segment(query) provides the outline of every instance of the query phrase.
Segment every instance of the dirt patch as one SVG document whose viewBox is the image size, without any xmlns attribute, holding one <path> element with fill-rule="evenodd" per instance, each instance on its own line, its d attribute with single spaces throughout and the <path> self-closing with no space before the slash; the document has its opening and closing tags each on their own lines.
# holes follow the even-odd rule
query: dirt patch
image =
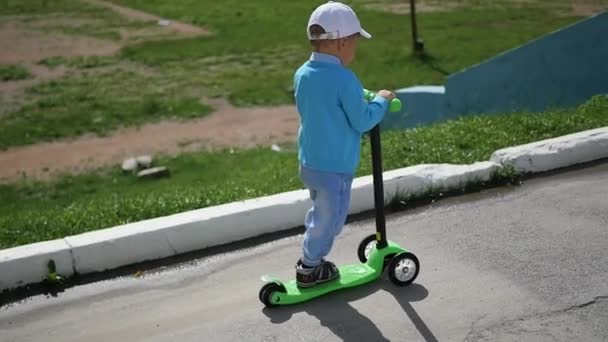
<svg viewBox="0 0 608 342">
<path fill-rule="evenodd" d="M 455 9 L 464 5 L 460 2 L 449 2 L 423 2 L 417 1 L 415 8 L 416 12 L 426 12 L 447 11 Z M 406 14 L 410 13 L 410 6 L 409 1 L 405 1 L 402 3 L 371 3 L 366 5 L 367 8 L 372 9 L 377 9 L 379 8 L 387 12 L 399 14 Z"/>
<path fill-rule="evenodd" d="M 29 16 L 24 18 L 25 20 L 21 22 L 28 28 L 33 28 L 39 30 L 46 30 L 50 28 L 65 27 L 77 29 L 85 26 L 96 27 L 103 27 L 105 24 L 104 20 L 93 18 L 82 18 L 71 15 L 59 14 L 52 14 L 54 15 L 36 16 Z"/>
<path fill-rule="evenodd" d="M 115 54 L 121 48 L 117 43 L 110 41 L 87 37 L 67 35 L 58 33 L 46 33 L 41 31 L 29 30 L 25 28 L 22 24 L 16 21 L 9 21 L 3 23 L 0 27 L 0 63 L 9 64 L 23 64 L 34 63 L 48 57 L 59 56 L 69 57 L 82 56 L 106 56 Z"/>
<path fill-rule="evenodd" d="M 12 148 L 6 151 L 0 151 L 0 180 L 10 181 L 24 173 L 34 178 L 48 179 L 59 173 L 77 173 L 107 165 L 117 165 L 126 157 L 139 154 L 165 154 L 174 155 L 183 152 L 211 148 L 237 147 L 247 148 L 259 145 L 267 145 L 293 142 L 297 131 L 298 116 L 294 106 L 264 108 L 236 108 L 223 101 L 205 101 L 216 108 L 215 112 L 202 119 L 178 122 L 165 122 L 144 125 L 138 128 L 126 128 L 118 130 L 107 137 L 85 136 L 79 138 Z M 128 41 L 151 39 L 170 39 L 209 34 L 203 28 L 171 21 L 166 25 L 158 25 L 159 17 L 98 0 L 90 0 L 91 3 L 104 6 L 132 20 L 152 22 L 150 26 L 116 27 L 121 39 L 117 41 L 111 41 L 78 35 L 66 35 L 57 31 L 66 28 L 75 29 L 86 26 L 89 33 L 96 28 L 107 28 L 100 19 L 65 15 L 16 17 L 5 19 L 0 25 L 0 63 L 20 64 L 28 69 L 35 77 L 27 80 L 12 82 L 0 82 L 0 99 L 2 106 L 0 113 L 16 110 L 25 90 L 39 82 L 61 77 L 67 73 L 79 73 L 76 69 L 63 65 L 50 69 L 35 63 L 49 57 L 63 57 L 67 59 L 75 57 L 113 55 Z M 121 60 L 118 64 L 94 69 L 96 73 L 129 63 Z M 154 72 L 139 65 L 128 66 L 145 75 Z"/>
<path fill-rule="evenodd" d="M 86 0 L 90 3 L 107 8 L 129 19 L 143 21 L 153 21 L 158 22 L 163 19 L 163 18 L 144 12 L 112 3 L 100 0 Z M 184 36 L 189 37 L 209 34 L 209 32 L 200 27 L 176 21 L 166 21 L 164 26 L 160 26 L 165 30 L 169 30 Z"/>
<path fill-rule="evenodd" d="M 563 15 L 570 15 L 587 16 L 599 13 L 608 9 L 608 0 L 572 0 L 571 11 L 567 3 L 561 2 L 545 2 L 537 0 L 508 0 L 501 3 L 511 3 L 517 5 L 534 5 L 560 12 L 564 11 Z M 426 12 L 450 11 L 461 8 L 480 6 L 477 2 L 462 0 L 426 0 L 424 1 L 416 0 L 416 11 L 421 13 Z M 365 6 L 370 9 L 380 9 L 391 13 L 402 14 L 410 14 L 410 6 L 409 1 L 390 2 L 375 0 L 367 0 Z M 500 5 L 500 3 L 493 3 L 489 0 L 485 6 Z"/>
<path fill-rule="evenodd" d="M 57 28 L 67 28 L 76 29 L 85 26 L 102 29 L 107 29 L 103 20 L 94 18 L 80 18 L 72 15 L 32 16 L 23 17 L 19 16 L 0 21 L 0 63 L 10 64 L 27 63 L 34 63 L 48 57 L 60 56 L 65 57 L 88 56 L 108 56 L 116 53 L 128 42 L 150 39 L 161 39 L 184 38 L 210 34 L 209 32 L 199 27 L 174 21 L 167 21 L 165 25 L 159 25 L 160 17 L 99 0 L 86 0 L 92 4 L 105 7 L 133 21 L 140 21 L 153 22 L 149 27 L 141 28 L 114 28 L 120 32 L 120 41 L 113 41 L 80 35 L 68 35 L 57 32 Z"/>
<path fill-rule="evenodd" d="M 116 54 L 120 48 L 129 43 L 152 39 L 177 39 L 209 34 L 204 28 L 172 21 L 166 26 L 158 25 L 159 17 L 99 0 L 86 0 L 91 4 L 107 8 L 132 21 L 152 22 L 147 27 L 111 27 L 102 19 L 94 17 L 86 17 L 91 14 L 76 15 L 60 13 L 45 15 L 20 15 L 0 18 L 0 64 L 18 64 L 29 70 L 34 77 L 28 80 L 0 82 L 0 116 L 4 114 L 18 109 L 26 89 L 42 82 L 62 77 L 67 71 L 66 67 L 60 66 L 52 69 L 35 64 L 44 59 L 51 57 L 63 57 L 67 59 L 84 56 L 110 56 Z M 120 34 L 120 40 L 114 41 L 87 36 L 87 32 L 90 34 L 111 28 Z M 71 32 L 76 32 L 83 27 L 88 28 L 81 34 L 62 34 L 61 29 L 67 29 Z"/>
<path fill-rule="evenodd" d="M 174 154 L 207 146 L 229 146 L 248 147 L 259 144 L 288 141 L 294 135 L 293 119 L 298 120 L 293 107 L 238 109 L 221 102 L 215 102 L 217 112 L 203 119 L 190 122 L 167 122 L 145 125 L 139 128 L 122 129 L 107 137 L 86 136 L 75 140 L 61 141 L 13 148 L 0 153 L 0 179 L 11 179 L 23 172 L 35 177 L 48 178 L 55 172 L 75 172 L 121 162 L 124 157 L 142 153 L 163 153 Z M 50 69 L 35 63 L 50 57 L 110 56 L 117 53 L 121 47 L 131 42 L 149 39 L 168 39 L 190 37 L 210 34 L 203 28 L 179 22 L 164 20 L 160 17 L 100 0 L 85 0 L 89 3 L 107 8 L 132 21 L 150 22 L 149 26 L 108 27 L 104 20 L 93 17 L 58 14 L 39 16 L 17 16 L 0 18 L 0 64 L 18 64 L 28 69 L 34 77 L 23 81 L 0 82 L 0 100 L 2 107 L 0 114 L 18 109 L 26 89 L 40 82 L 62 77 L 70 68 L 63 65 Z M 120 40 L 114 41 L 90 37 L 98 29 L 112 29 L 120 32 Z M 71 32 L 81 27 L 87 27 L 81 34 L 65 34 L 60 31 L 67 28 Z M 277 122 L 268 126 L 267 122 Z"/>
<path fill-rule="evenodd" d="M 63 66 L 59 66 L 53 69 L 49 69 L 43 66 L 32 64 L 21 64 L 35 77 L 30 79 L 15 81 L 10 81 L 0 82 L 0 101 L 2 101 L 2 105 L 0 108 L 0 117 L 4 114 L 18 109 L 21 104 L 21 100 L 24 94 L 25 90 L 40 82 L 56 79 L 62 77 L 66 72 L 66 68 Z"/>
<path fill-rule="evenodd" d="M 61 77 L 67 71 L 62 67 L 52 70 L 35 64 L 41 60 L 51 57 L 61 57 L 68 58 L 84 56 L 110 56 L 118 52 L 121 47 L 129 43 L 151 39 L 175 39 L 210 34 L 205 30 L 199 27 L 173 21 L 164 26 L 158 24 L 160 17 L 100 0 L 87 0 L 90 4 L 103 7 L 115 12 L 131 21 L 139 21 L 152 22 L 149 27 L 120 27 L 114 28 L 120 35 L 120 41 L 113 41 L 81 35 L 70 35 L 57 32 L 68 27 L 71 31 L 83 27 L 97 29 L 107 29 L 106 22 L 99 18 L 60 13 L 47 15 L 17 16 L 0 18 L 0 64 L 19 64 L 27 68 L 36 78 L 28 80 L 11 82 L 0 82 L 0 99 L 3 104 L 0 114 L 14 109 L 25 89 L 34 85 L 39 82 Z"/>
<path fill-rule="evenodd" d="M 581 16 L 588 16 L 601 13 L 608 10 L 608 0 L 573 0 L 572 6 L 573 14 Z"/>
<path fill-rule="evenodd" d="M 10 181 L 25 173 L 29 176 L 41 179 L 49 179 L 57 173 L 77 173 L 107 165 L 118 165 L 124 158 L 141 154 L 164 154 L 175 155 L 181 152 L 199 150 L 203 148 L 225 148 L 232 147 L 249 148 L 257 146 L 267 146 L 271 144 L 294 143 L 299 125 L 299 118 L 295 106 L 236 108 L 221 100 L 215 100 L 210 102 L 217 110 L 205 118 L 186 122 L 166 122 L 145 125 L 138 128 L 122 129 L 107 137 L 83 137 L 76 140 L 56 142 L 13 148 L 0 153 L 0 179 Z"/>
<path fill-rule="evenodd" d="M 140 42 L 148 40 L 167 40 L 182 39 L 190 36 L 191 35 L 177 34 L 173 31 L 161 26 L 155 27 L 150 27 L 138 29 L 131 29 L 133 28 L 125 29 L 119 29 L 120 39 L 122 44 L 128 44 Z"/>
<path fill-rule="evenodd" d="M 60 56 L 68 58 L 82 56 L 107 56 L 115 54 L 121 47 L 115 42 L 88 37 L 67 35 L 54 32 L 50 33 L 40 29 L 33 29 L 28 26 L 40 24 L 38 20 L 33 20 L 26 23 L 19 19 L 11 19 L 0 22 L 0 64 L 18 64 L 27 69 L 34 77 L 29 79 L 17 81 L 0 82 L 0 99 L 2 103 L 0 110 L 0 115 L 18 109 L 26 89 L 31 87 L 38 83 L 62 77 L 67 71 L 63 65 L 52 69 L 36 64 L 40 60 L 50 57 Z"/>
</svg>

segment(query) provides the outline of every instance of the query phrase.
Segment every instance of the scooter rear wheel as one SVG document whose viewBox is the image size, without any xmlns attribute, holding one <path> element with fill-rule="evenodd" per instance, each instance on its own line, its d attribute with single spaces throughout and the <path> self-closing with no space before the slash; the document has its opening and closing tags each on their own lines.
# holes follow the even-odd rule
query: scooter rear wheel
<svg viewBox="0 0 608 342">
<path fill-rule="evenodd" d="M 284 286 L 273 282 L 265 284 L 260 290 L 260 292 L 258 295 L 262 304 L 266 305 L 266 307 L 273 307 L 278 305 L 272 302 L 271 300 L 272 296 L 275 292 L 279 292 L 288 293 Z"/>
<path fill-rule="evenodd" d="M 278 305 L 271 302 L 272 295 L 276 292 L 286 292 L 285 288 L 282 286 L 273 282 L 265 284 L 260 290 L 259 293 L 259 298 L 262 303 L 267 307 L 274 307 Z"/>
</svg>

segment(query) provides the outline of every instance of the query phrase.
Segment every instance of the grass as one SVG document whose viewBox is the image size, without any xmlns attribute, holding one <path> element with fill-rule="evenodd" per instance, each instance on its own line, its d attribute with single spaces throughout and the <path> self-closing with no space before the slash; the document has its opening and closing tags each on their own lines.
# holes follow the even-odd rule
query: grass
<svg viewBox="0 0 608 342">
<path fill-rule="evenodd" d="M 3 0 L 0 4 L 0 16 L 19 15 L 48 14 L 62 12 L 80 12 L 85 5 L 81 2 L 77 0 Z"/>
<path fill-rule="evenodd" d="M 129 126 L 166 119 L 184 119 L 200 117 L 212 109 L 200 103 L 196 93 L 189 93 L 171 86 L 161 87 L 152 76 L 145 76 L 139 73 L 118 67 L 102 72 L 85 73 L 83 77 L 79 75 L 43 83 L 28 89 L 26 96 L 32 100 L 17 111 L 0 116 L 0 148 L 11 146 L 80 135 L 90 131 L 102 135 L 122 126 Z M 86 68 L 88 62 L 84 61 L 81 65 Z"/>
<path fill-rule="evenodd" d="M 54 69 L 59 66 L 61 65 L 65 65 L 67 61 L 65 57 L 59 56 L 54 56 L 39 60 L 37 64 L 45 66 L 50 69 Z"/>
<path fill-rule="evenodd" d="M 50 69 L 53 69 L 61 65 L 72 67 L 78 69 L 89 69 L 115 65 L 119 63 L 119 59 L 114 56 L 80 56 L 71 58 L 67 58 L 60 56 L 52 56 L 39 61 L 37 64 L 45 66 Z"/>
<path fill-rule="evenodd" d="M 18 65 L 6 64 L 0 64 L 0 81 L 14 81 L 27 79 L 32 77 L 28 70 Z"/>
<path fill-rule="evenodd" d="M 172 18 L 204 26 L 213 32 L 213 36 L 172 41 L 151 41 L 129 46 L 123 49 L 122 56 L 134 61 L 161 68 L 171 62 L 192 63 L 202 60 L 227 56 L 240 56 L 240 73 L 220 75 L 213 84 L 219 89 L 231 95 L 234 104 L 292 103 L 293 97 L 285 90 L 291 87 L 293 71 L 308 57 L 310 48 L 303 32 L 310 12 L 321 1 L 302 1 L 262 0 L 245 2 L 233 0 L 219 2 L 186 0 L 175 3 L 158 0 L 115 0 L 115 2 Z M 575 17 L 553 14 L 533 1 L 529 6 L 502 6 L 480 6 L 476 3 L 448 12 L 420 13 L 418 17 L 419 31 L 425 42 L 430 58 L 425 61 L 411 56 L 409 16 L 381 11 L 357 1 L 353 4 L 366 28 L 374 35 L 374 39 L 360 43 L 357 59 L 353 67 L 366 87 L 372 89 L 385 88 L 394 89 L 417 84 L 442 84 L 447 73 L 455 72 L 575 21 Z M 273 68 L 273 72 L 259 72 L 259 60 L 262 64 Z M 293 58 L 281 59 L 277 54 L 288 54 Z M 201 68 L 201 72 L 207 73 L 209 68 Z"/>
<path fill-rule="evenodd" d="M 135 29 L 141 28 L 158 27 L 154 21 L 140 21 L 132 20 L 116 14 L 110 10 L 82 0 L 4 0 L 0 5 L 0 16 L 21 16 L 20 21 L 30 28 L 47 32 L 51 31 L 74 35 L 82 35 L 117 41 L 122 39 L 121 30 L 130 28 Z M 37 25 L 38 19 L 49 19 L 42 25 Z M 78 23 L 73 23 L 70 19 L 75 19 Z"/>
<path fill-rule="evenodd" d="M 126 45 L 117 56 L 68 58 L 52 56 L 38 63 L 52 69 L 62 64 L 68 69 L 64 78 L 29 88 L 21 107 L 10 110 L 0 118 L 0 148 L 74 137 L 86 133 L 106 134 L 119 127 L 172 118 L 189 118 L 207 113 L 209 108 L 198 105 L 194 99 L 204 97 L 223 97 L 238 106 L 293 104 L 292 81 L 294 70 L 309 57 L 310 48 L 303 32 L 309 13 L 320 1 L 297 1 L 265 0 L 238 1 L 184 0 L 177 2 L 158 0 L 114 0 L 118 3 L 140 9 L 165 17 L 203 26 L 212 32 L 210 36 L 182 39 L 155 34 L 141 42 L 121 39 L 123 30 L 159 26 L 152 22 L 135 22 L 81 0 L 8 0 L 0 3 L 0 17 L 20 14 L 24 22 L 36 29 L 120 40 Z M 408 15 L 382 11 L 383 5 L 399 2 L 395 0 L 358 0 L 352 2 L 366 28 L 375 35 L 373 40 L 362 42 L 353 68 L 368 89 L 395 89 L 416 84 L 441 84 L 449 73 L 460 70 L 572 22 L 578 18 L 549 10 L 545 1 L 518 2 L 504 1 L 483 2 L 470 0 L 458 0 L 459 7 L 447 12 L 418 13 L 419 32 L 425 41 L 428 54 L 424 60 L 411 55 Z M 36 19 L 56 18 L 36 27 Z M 104 69 L 123 68 L 115 76 Z M 77 25 L 61 18 L 77 18 Z M 563 0 L 555 3 L 562 4 L 570 3 Z M 182 95 L 180 90 L 189 90 Z"/>
<path fill-rule="evenodd" d="M 608 97 L 598 96 L 575 109 L 552 111 L 536 114 L 517 113 L 494 116 L 472 116 L 427 127 L 395 132 L 383 136 L 383 144 L 389 146 L 382 152 L 387 166 L 391 168 L 428 163 L 441 163 L 466 164 L 488 159 L 493 151 L 504 147 L 518 145 L 608 125 Z M 362 172 L 371 173 L 371 160 L 368 149 L 363 149 L 362 164 Z"/>
<path fill-rule="evenodd" d="M 33 242 L 46 240 L 136 221 L 224 203 L 297 189 L 302 186 L 297 176 L 297 157 L 294 152 L 278 153 L 265 149 L 253 150 L 192 153 L 160 160 L 160 164 L 169 166 L 173 177 L 156 181 L 139 181 L 114 169 L 76 176 L 67 176 L 49 184 L 25 179 L 19 183 L 0 185 L 0 249 Z M 493 151 L 502 148 L 608 125 L 608 97 L 598 96 L 576 109 L 548 112 L 541 114 L 516 113 L 507 115 L 468 117 L 412 130 L 385 132 L 383 136 L 383 156 L 385 170 L 425 163 L 470 163 L 488 159 Z M 371 174 L 369 146 L 364 142 L 361 164 L 357 176 Z M 514 178 L 507 172 L 499 177 Z"/>
<path fill-rule="evenodd" d="M 287 190 L 296 186 L 296 165 L 292 154 L 269 153 L 260 149 L 248 151 L 240 151 L 233 153 L 204 153 L 187 155 L 158 161 L 170 167 L 173 176 L 169 179 L 141 182 L 114 169 L 98 174 L 66 177 L 53 184 L 36 183 L 0 186 L 1 199 L 0 220 L 0 248 L 35 241 L 43 240 L 162 215 L 237 200 L 244 197 L 256 197 L 264 194 Z"/>
<path fill-rule="evenodd" d="M 268 50 L 239 55 L 212 56 L 193 60 L 177 61 L 169 61 L 160 66 L 162 73 L 184 88 L 203 88 L 209 97 L 223 97 L 228 98 L 230 102 L 236 105 L 277 105 L 292 101 L 293 96 L 291 92 L 293 75 L 291 70 L 285 69 L 282 65 L 286 63 L 296 63 L 303 58 L 301 52 L 295 46 L 287 46 L 273 51 Z M 205 77 L 198 77 L 202 70 Z"/>
<path fill-rule="evenodd" d="M 180 80 L 168 79 L 165 75 L 140 65 L 121 60 L 120 56 L 85 56 L 68 58 L 59 56 L 42 59 L 37 63 L 52 69 L 62 65 L 66 67 L 66 75 L 58 79 L 37 84 L 26 90 L 25 96 L 15 100 L 15 105 L 0 115 L 0 150 L 13 146 L 31 144 L 65 138 L 71 138 L 87 133 L 103 135 L 123 126 L 131 126 L 168 119 L 188 119 L 201 117 L 210 112 L 211 108 L 199 102 L 202 95 L 200 88 L 183 88 Z M 99 37 L 114 35 L 116 39 L 121 39 L 119 33 L 133 29 L 149 28 L 153 30 L 160 30 L 155 22 L 129 20 L 111 11 L 80 0 L 49 0 L 43 1 L 31 0 L 15 1 L 9 0 L 0 4 L 0 21 L 6 16 L 19 15 L 18 19 L 27 27 L 33 30 Z M 0 73 L 2 79 L 14 79 L 26 77 L 21 66 L 1 66 Z"/>
</svg>

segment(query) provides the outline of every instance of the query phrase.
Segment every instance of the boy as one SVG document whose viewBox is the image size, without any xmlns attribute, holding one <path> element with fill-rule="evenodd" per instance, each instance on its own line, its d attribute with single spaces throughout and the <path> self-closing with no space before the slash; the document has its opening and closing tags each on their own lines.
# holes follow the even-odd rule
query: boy
<svg viewBox="0 0 608 342">
<path fill-rule="evenodd" d="M 339 272 L 334 264 L 324 259 L 329 253 L 335 239 L 341 231 L 349 209 L 351 186 L 360 156 L 361 136 L 381 121 L 394 94 L 382 89 L 369 104 L 363 97 L 363 87 L 354 73 L 345 67 L 354 60 L 358 37 L 371 38 L 370 34 L 363 30 L 354 11 L 342 3 L 331 1 L 320 6 L 311 14 L 308 25 L 308 37 L 313 47 L 312 57 L 295 72 L 294 83 L 296 103 L 300 118 L 300 124 L 298 141 L 300 169 L 300 178 L 309 190 L 313 205 L 306 215 L 305 220 L 306 231 L 303 243 L 303 254 L 296 264 L 296 279 L 299 287 L 305 288 L 339 278 Z"/>
</svg>

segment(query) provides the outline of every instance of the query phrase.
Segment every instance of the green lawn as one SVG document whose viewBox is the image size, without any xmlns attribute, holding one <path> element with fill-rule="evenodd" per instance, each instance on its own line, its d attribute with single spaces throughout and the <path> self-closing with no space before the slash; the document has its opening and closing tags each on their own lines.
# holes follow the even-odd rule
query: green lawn
<svg viewBox="0 0 608 342">
<path fill-rule="evenodd" d="M 48 14 L 61 12 L 70 13 L 78 12 L 82 11 L 82 7 L 89 7 L 80 2 L 76 2 L 73 0 L 3 0 L 0 4 L 0 16 L 2 16 L 32 14 Z M 73 6 L 79 4 L 82 6 Z"/>
<path fill-rule="evenodd" d="M 297 189 L 302 186 L 297 176 L 297 156 L 292 149 L 279 154 L 266 148 L 233 152 L 223 151 L 185 154 L 175 158 L 164 158 L 159 162 L 170 168 L 173 177 L 155 181 L 138 181 L 131 175 L 124 175 L 115 169 L 106 169 L 92 174 L 64 177 L 52 183 L 41 183 L 26 179 L 20 183 L 0 185 L 0 249 L 33 242 L 57 238 L 121 224 L 249 198 Z M 608 125 L 608 97 L 598 96 L 576 109 L 535 114 L 519 113 L 506 115 L 469 117 L 412 130 L 385 132 L 383 136 L 383 156 L 386 170 L 426 163 L 470 163 L 487 159 L 497 149 Z M 364 141 L 361 165 L 357 175 L 371 174 L 369 147 Z"/>
<path fill-rule="evenodd" d="M 237 73 L 228 69 L 218 77 L 214 85 L 230 96 L 231 100 L 238 104 L 291 103 L 292 99 L 290 92 L 293 72 L 308 56 L 310 48 L 305 35 L 305 29 L 309 14 L 321 1 L 298 1 L 266 0 L 249 1 L 227 0 L 219 2 L 186 0 L 175 2 L 156 0 L 114 0 L 114 2 L 206 27 L 215 34 L 210 37 L 173 41 L 147 42 L 125 48 L 122 55 L 134 61 L 162 68 L 169 62 L 175 61 L 196 63 L 210 57 L 235 56 L 239 59 L 240 69 Z M 374 38 L 360 45 L 357 59 L 353 67 L 367 88 L 374 89 L 385 88 L 394 89 L 417 84 L 442 84 L 447 74 L 455 72 L 573 22 L 576 18 L 548 10 L 541 2 L 532 2 L 527 6 L 516 6 L 507 1 L 496 1 L 504 6 L 485 6 L 473 1 L 464 1 L 469 5 L 446 12 L 419 13 L 418 18 L 420 36 L 424 38 L 432 63 L 420 61 L 412 56 L 409 16 L 376 10 L 358 1 L 353 4 L 365 28 L 373 34 Z M 263 69 L 269 64 L 273 66 L 271 73 Z M 199 68 L 202 74 L 207 68 Z"/>
<path fill-rule="evenodd" d="M 196 38 L 166 40 L 166 36 L 153 37 L 143 42 L 122 42 L 127 45 L 115 56 L 104 57 L 72 58 L 51 57 L 38 62 L 51 68 L 64 64 L 68 70 L 64 77 L 35 86 L 27 91 L 20 108 L 0 116 L 0 150 L 8 147 L 77 136 L 89 132 L 105 134 L 119 127 L 164 119 L 201 117 L 211 110 L 199 101 L 204 97 L 224 97 L 237 105 L 271 105 L 292 103 L 292 79 L 295 69 L 308 58 L 310 48 L 305 35 L 305 27 L 310 11 L 324 1 L 240 0 L 185 0 L 175 1 L 153 0 L 114 0 L 118 3 L 147 11 L 161 16 L 202 26 L 211 31 L 212 35 Z M 351 0 L 365 27 L 374 35 L 374 39 L 361 43 L 354 69 L 368 89 L 395 89 L 417 84 L 442 84 L 449 73 L 455 72 L 578 20 L 566 11 L 570 1 L 501 1 L 445 0 L 460 6 L 443 12 L 418 13 L 419 32 L 426 44 L 428 55 L 424 61 L 411 56 L 409 16 L 382 11 L 383 5 L 397 3 L 397 0 Z M 26 24 L 35 22 L 41 15 L 85 19 L 85 23 L 76 27 L 63 20 L 49 21 L 40 29 L 116 40 L 122 29 L 154 27 L 154 22 L 134 22 L 81 0 L 7 0 L 0 3 L 0 22 L 17 14 Z"/>
<path fill-rule="evenodd" d="M 120 55 L 110 56 L 86 56 L 70 57 L 52 56 L 36 62 L 53 70 L 62 64 L 66 69 L 65 75 L 57 79 L 35 84 L 28 88 L 20 99 L 13 98 L 12 110 L 4 111 L 0 117 L 0 150 L 13 146 L 78 136 L 87 133 L 103 135 L 123 126 L 133 126 L 162 120 L 199 118 L 209 113 L 213 109 L 201 102 L 202 93 L 200 87 L 186 87 L 185 82 L 179 82 L 163 74 L 158 70 L 125 60 Z M 0 24 L 6 21 L 17 20 L 26 28 L 35 32 L 45 32 L 84 36 L 114 40 L 120 40 L 120 33 L 132 29 L 158 29 L 156 22 L 129 20 L 107 9 L 96 6 L 82 0 L 10 0 L 0 3 Z M 16 65 L 2 66 L 0 68 L 0 77 L 4 80 L 15 80 L 31 77 L 26 66 Z M 128 40 L 120 44 L 129 44 Z M 166 39 L 166 34 L 159 37 Z"/>
<path fill-rule="evenodd" d="M 93 132 L 102 135 L 121 126 L 134 125 L 163 119 L 188 118 L 195 118 L 210 112 L 211 108 L 200 103 L 198 98 L 172 86 L 163 87 L 153 82 L 155 76 L 147 76 L 121 67 L 101 72 L 84 72 L 79 75 L 65 77 L 59 80 L 40 84 L 28 89 L 26 97 L 34 99 L 18 110 L 0 117 L 0 148 L 18 144 L 24 144 Z"/>
</svg>

